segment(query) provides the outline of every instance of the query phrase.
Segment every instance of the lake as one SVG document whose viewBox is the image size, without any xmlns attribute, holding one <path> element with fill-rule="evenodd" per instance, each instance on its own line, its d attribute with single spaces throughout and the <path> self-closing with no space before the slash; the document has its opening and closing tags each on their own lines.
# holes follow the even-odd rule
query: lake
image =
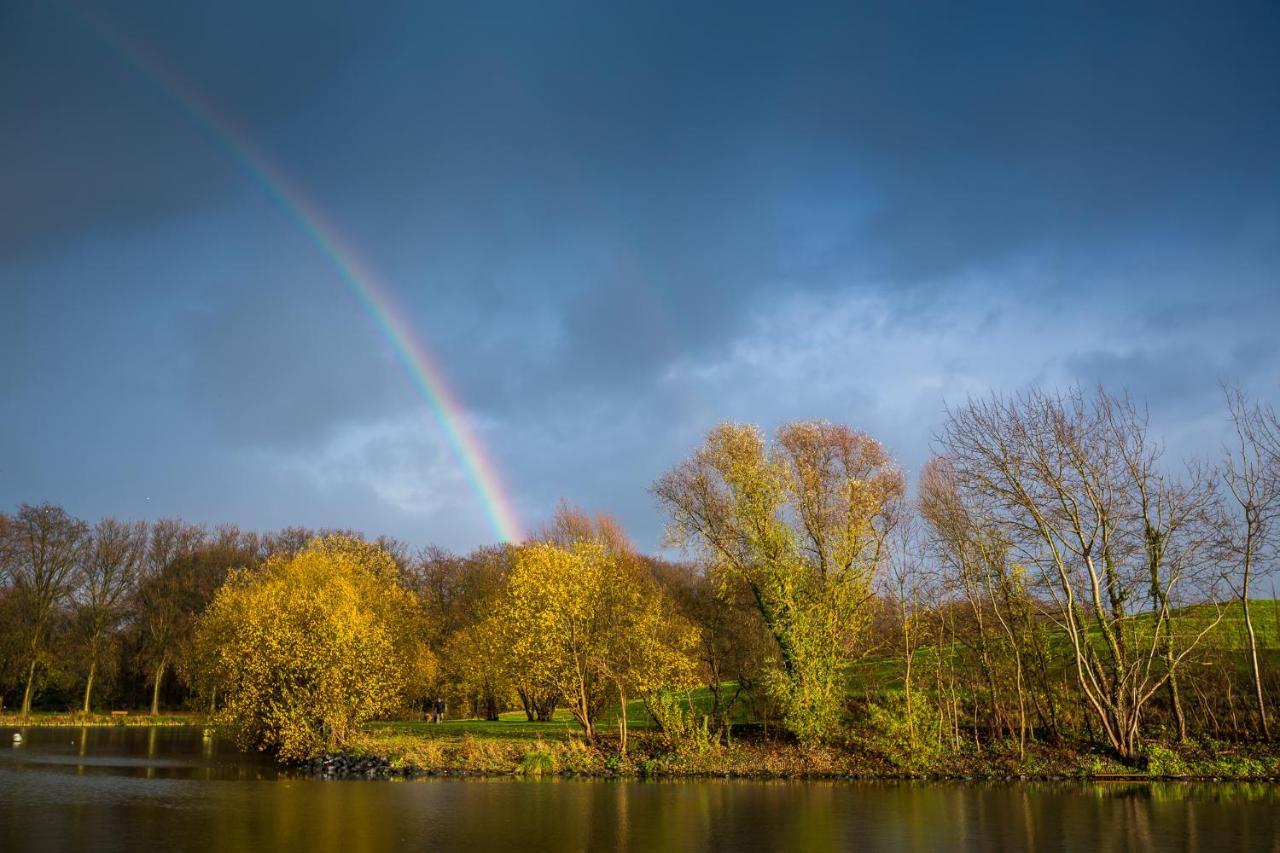
<svg viewBox="0 0 1280 853">
<path fill-rule="evenodd" d="M 1039 850 L 1043 851 L 1280 850 L 1280 800 L 1276 786 L 1253 784 L 909 783 L 836 782 L 523 780 L 430 779 L 415 781 L 324 781 L 287 777 L 260 756 L 244 755 L 223 738 L 205 739 L 197 728 L 28 728 L 20 746 L 11 746 L 13 729 L 0 729 L 0 851 L 308 851 L 354 853 L 427 850 L 630 851 Z"/>
</svg>

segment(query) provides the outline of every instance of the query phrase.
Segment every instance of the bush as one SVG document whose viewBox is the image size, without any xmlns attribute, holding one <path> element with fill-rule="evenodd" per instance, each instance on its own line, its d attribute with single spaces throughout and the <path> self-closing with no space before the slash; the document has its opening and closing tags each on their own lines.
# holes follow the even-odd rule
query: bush
<svg viewBox="0 0 1280 853">
<path fill-rule="evenodd" d="M 866 744 L 896 767 L 911 771 L 932 766 L 948 752 L 945 739 L 940 736 L 940 721 L 934 706 L 922 697 L 912 704 L 911 714 L 907 713 L 906 701 L 901 697 L 893 697 L 867 706 Z"/>
<path fill-rule="evenodd" d="M 207 681 L 224 703 L 216 717 L 236 730 L 243 745 L 273 752 L 283 761 L 301 761 L 324 751 L 346 748 L 365 721 L 394 710 L 401 700 L 408 673 L 420 659 L 423 651 L 411 641 L 412 597 L 397 585 L 395 563 L 383 549 L 352 538 L 328 537 L 316 540 L 296 555 L 271 557 L 258 571 L 234 571 L 202 617 L 197 632 L 198 657 Z"/>
<path fill-rule="evenodd" d="M 1146 760 L 1148 775 L 1160 777 L 1165 776 L 1178 776 L 1185 775 L 1188 771 L 1188 767 L 1180 755 L 1172 750 L 1162 745 L 1153 743 L 1145 746 L 1142 750 L 1143 756 Z"/>
<path fill-rule="evenodd" d="M 716 739 L 709 731 L 706 717 L 695 714 L 687 699 L 683 699 L 674 691 L 664 688 L 645 698 L 645 707 L 670 748 L 678 753 L 701 753 L 714 746 Z"/>
<path fill-rule="evenodd" d="M 557 763 L 554 755 L 540 741 L 534 750 L 525 753 L 519 765 L 519 772 L 524 776 L 540 777 L 545 774 L 550 775 L 557 773 Z"/>
</svg>

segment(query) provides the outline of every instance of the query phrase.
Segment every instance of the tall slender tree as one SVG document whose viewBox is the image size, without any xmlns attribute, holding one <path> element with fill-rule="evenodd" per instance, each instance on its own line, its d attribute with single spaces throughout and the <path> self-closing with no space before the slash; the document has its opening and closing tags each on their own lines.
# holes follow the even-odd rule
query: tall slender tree
<svg viewBox="0 0 1280 853">
<path fill-rule="evenodd" d="M 739 586 L 748 589 L 775 643 L 776 655 L 766 677 L 789 728 L 803 740 L 818 741 L 832 737 L 844 711 L 844 669 L 851 652 L 866 635 L 874 577 L 884 558 L 886 539 L 904 485 L 901 473 L 879 441 L 848 427 L 824 422 L 799 422 L 782 426 L 771 445 L 756 427 L 724 423 L 712 431 L 701 449 L 655 483 L 654 491 L 671 518 L 670 536 L 677 544 L 694 546 L 707 562 L 727 595 Z"/>
<path fill-rule="evenodd" d="M 1063 396 L 1033 390 L 1019 396 L 972 400 L 950 414 L 939 441 L 958 476 L 960 487 L 983 499 L 1003 533 L 1037 571 L 1041 589 L 1054 599 L 1053 613 L 1070 641 L 1079 689 L 1112 748 L 1124 759 L 1136 758 L 1144 709 L 1154 694 L 1173 679 L 1182 660 L 1219 622 L 1222 614 L 1171 652 L 1174 615 L 1170 597 L 1187 579 L 1190 560 L 1182 559 L 1196 550 L 1186 534 L 1194 528 L 1173 521 L 1192 515 L 1201 491 L 1172 486 L 1158 474 L 1158 449 L 1146 440 L 1146 422 L 1125 399 L 1074 389 Z"/>
<path fill-rule="evenodd" d="M 21 711 L 25 716 L 31 712 L 38 669 L 46 656 L 51 624 L 58 610 L 71 596 L 78 578 L 76 570 L 81 558 L 87 532 L 86 523 L 71 516 L 61 507 L 48 504 L 34 505 L 22 504 L 6 525 L 3 547 L 3 562 L 14 588 L 14 592 L 26 630 L 26 649 L 28 661 Z"/>
<path fill-rule="evenodd" d="M 148 531 L 145 522 L 124 523 L 112 518 L 105 518 L 95 524 L 83 552 L 80 570 L 80 613 L 85 634 L 87 670 L 82 709 L 85 714 L 90 713 L 96 677 L 109 641 L 121 622 L 129 599 L 134 594 L 146 551 Z"/>
<path fill-rule="evenodd" d="M 159 714 L 160 698 L 165 678 L 178 657 L 181 645 L 202 606 L 196 607 L 189 602 L 194 591 L 189 573 L 193 565 L 191 557 L 208 536 L 204 529 L 175 519 L 162 519 L 152 524 L 144 565 L 144 572 L 138 584 L 138 615 L 143 660 L 150 667 L 152 688 L 150 714 Z"/>
<path fill-rule="evenodd" d="M 1263 738 L 1270 739 L 1271 735 L 1265 698 L 1256 627 L 1253 618 L 1251 597 L 1259 576 L 1272 571 L 1277 551 L 1277 524 L 1280 520 L 1280 431 L 1277 427 L 1275 413 L 1251 402 L 1239 388 L 1228 388 L 1225 394 L 1234 429 L 1234 441 L 1224 449 L 1222 479 L 1228 496 L 1226 516 L 1221 527 L 1224 532 L 1223 543 L 1235 570 L 1228 574 L 1235 596 L 1240 602 L 1247 641 L 1246 648 L 1252 680 L 1253 698 Z"/>
</svg>

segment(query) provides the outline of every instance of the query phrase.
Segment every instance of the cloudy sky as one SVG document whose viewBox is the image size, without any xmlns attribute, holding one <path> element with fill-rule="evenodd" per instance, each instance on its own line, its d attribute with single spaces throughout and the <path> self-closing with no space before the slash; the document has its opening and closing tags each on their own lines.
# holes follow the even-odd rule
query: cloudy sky
<svg viewBox="0 0 1280 853">
<path fill-rule="evenodd" d="M 1128 4 L 876 4 L 478 3 L 38 2 L 0 3 L 0 508 L 49 499 L 83 516 L 170 517 L 253 526 L 347 526 L 460 549 L 495 540 L 479 499 L 434 414 L 373 319 L 294 216 L 206 120 L 215 114 L 286 174 L 384 282 L 404 323 L 434 352 L 527 526 L 537 525 L 561 497 L 620 516 L 643 547 L 658 547 L 663 523 L 647 488 L 721 419 L 763 424 L 815 417 L 850 423 L 881 438 L 911 473 L 920 467 L 947 404 L 985 391 L 1099 382 L 1145 397 L 1171 450 L 1213 453 L 1224 425 L 1219 381 L 1235 381 L 1273 401 L 1280 394 L 1280 4 Z"/>
</svg>

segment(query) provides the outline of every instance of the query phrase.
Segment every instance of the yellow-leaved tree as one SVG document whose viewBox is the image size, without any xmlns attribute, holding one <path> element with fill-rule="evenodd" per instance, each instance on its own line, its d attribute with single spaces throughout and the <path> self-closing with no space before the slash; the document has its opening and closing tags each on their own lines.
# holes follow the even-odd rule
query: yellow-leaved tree
<svg viewBox="0 0 1280 853">
<path fill-rule="evenodd" d="M 818 742 L 835 737 L 845 702 L 845 667 L 851 652 L 859 646 L 871 617 L 872 585 L 904 486 L 901 473 L 879 441 L 846 426 L 817 421 L 782 425 L 772 443 L 754 426 L 726 423 L 714 428 L 701 448 L 657 482 L 654 491 L 671 516 L 670 537 L 675 544 L 690 546 L 703 556 L 725 595 L 747 589 L 775 643 L 775 654 L 765 662 L 766 687 L 781 709 L 785 725 L 803 742 Z"/>
<path fill-rule="evenodd" d="M 396 563 L 382 548 L 352 537 L 332 536 L 315 539 L 298 554 L 272 556 L 259 569 L 233 571 L 206 611 L 197 627 L 197 643 L 207 683 L 216 688 L 222 701 L 216 717 L 235 728 L 245 746 L 273 752 L 283 761 L 296 761 L 347 746 L 363 722 L 396 709 L 411 677 L 430 667 L 426 650 L 415 638 L 416 600 L 398 584 Z"/>
<path fill-rule="evenodd" d="M 442 653 L 442 658 L 453 677 L 455 690 L 459 691 L 477 714 L 490 721 L 498 721 L 500 712 L 511 706 L 515 691 L 513 686 L 515 679 L 511 669 L 507 635 L 501 620 L 494 615 L 457 631 L 448 640 Z"/>
<path fill-rule="evenodd" d="M 697 629 L 677 614 L 667 598 L 637 562 L 611 551 L 601 540 L 582 540 L 563 546 L 546 542 L 520 547 L 501 608 L 514 666 L 543 689 L 562 697 L 590 741 L 597 738 L 597 721 L 604 710 L 617 702 L 620 749 L 625 755 L 627 738 L 626 709 L 628 699 L 647 696 L 665 687 L 686 688 L 695 681 L 694 651 L 698 642 Z"/>
</svg>

